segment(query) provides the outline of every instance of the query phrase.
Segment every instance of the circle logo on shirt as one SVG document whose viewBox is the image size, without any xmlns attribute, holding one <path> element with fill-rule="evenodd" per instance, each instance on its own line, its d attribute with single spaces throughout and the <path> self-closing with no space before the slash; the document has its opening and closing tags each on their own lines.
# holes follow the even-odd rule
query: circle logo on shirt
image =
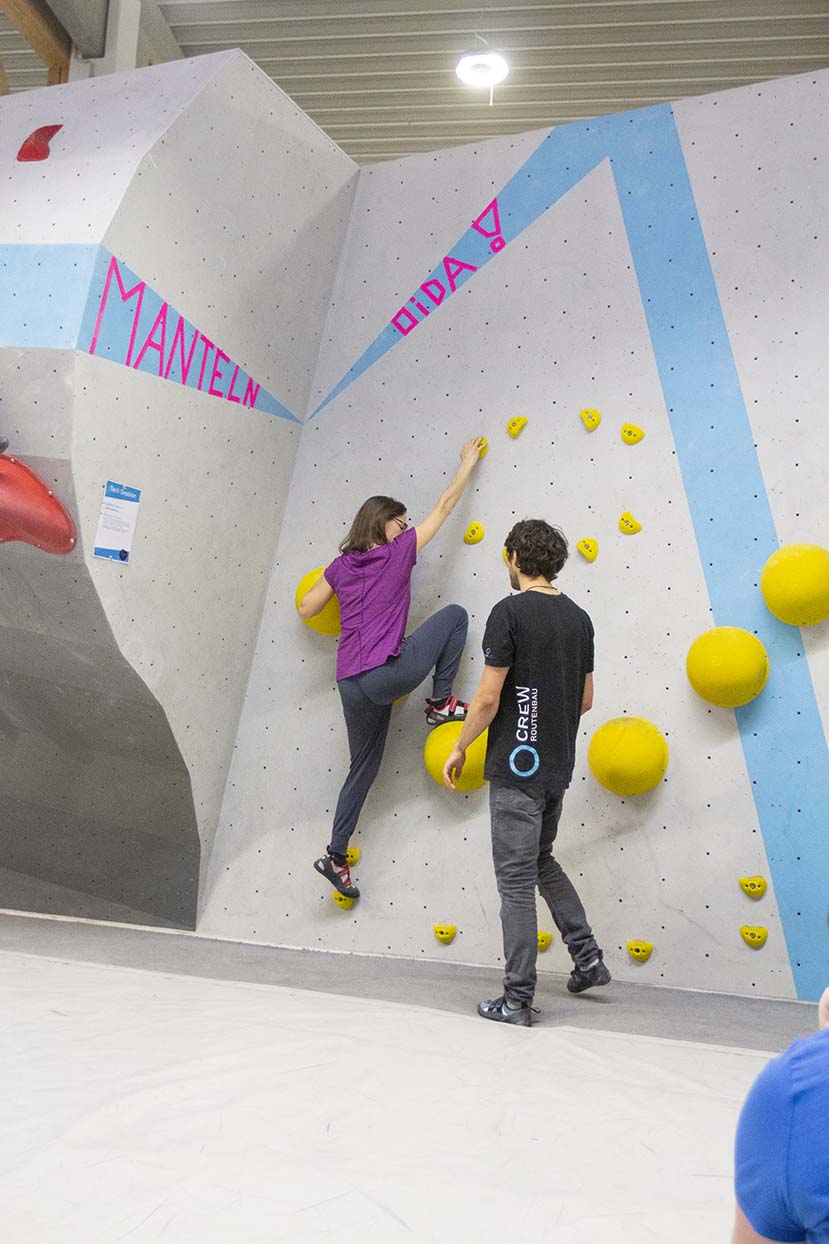
<svg viewBox="0 0 829 1244">
<path fill-rule="evenodd" d="M 525 778 L 533 776 L 537 771 L 540 765 L 540 760 L 539 755 L 535 748 L 528 745 L 520 745 L 513 750 L 509 758 L 510 769 L 516 776 Z M 517 764 L 517 759 L 521 753 L 529 753 L 530 759 L 529 763 L 531 767 L 526 767 L 527 762 L 523 761 L 520 769 Z"/>
</svg>

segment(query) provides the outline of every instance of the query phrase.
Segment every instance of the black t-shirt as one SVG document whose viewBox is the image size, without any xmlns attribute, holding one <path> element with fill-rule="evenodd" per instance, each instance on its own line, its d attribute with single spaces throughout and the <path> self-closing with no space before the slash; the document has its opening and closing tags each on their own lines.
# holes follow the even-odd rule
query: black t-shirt
<svg viewBox="0 0 829 1244">
<path fill-rule="evenodd" d="M 594 633 L 590 617 L 566 595 L 530 590 L 497 602 L 488 619 L 482 644 L 486 665 L 509 668 L 502 690 L 498 712 L 489 728 L 485 773 L 486 779 L 548 791 L 567 788 L 571 780 L 575 761 L 575 748 L 586 676 L 594 667 Z"/>
</svg>

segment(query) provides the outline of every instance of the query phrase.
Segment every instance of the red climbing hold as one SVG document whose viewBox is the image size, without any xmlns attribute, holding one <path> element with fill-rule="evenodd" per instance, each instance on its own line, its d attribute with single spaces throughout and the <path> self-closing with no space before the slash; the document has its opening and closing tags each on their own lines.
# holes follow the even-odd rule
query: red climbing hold
<svg viewBox="0 0 829 1244">
<path fill-rule="evenodd" d="M 23 162 L 29 162 L 45 160 L 49 157 L 50 153 L 49 143 L 56 133 L 62 128 L 62 124 L 42 126 L 32 132 L 20 147 L 17 156 L 17 160 Z"/>
<path fill-rule="evenodd" d="M 0 456 L 0 542 L 19 541 L 33 545 L 48 553 L 67 554 L 74 549 L 76 542 L 76 529 L 72 517 L 39 476 L 15 457 Z"/>
</svg>

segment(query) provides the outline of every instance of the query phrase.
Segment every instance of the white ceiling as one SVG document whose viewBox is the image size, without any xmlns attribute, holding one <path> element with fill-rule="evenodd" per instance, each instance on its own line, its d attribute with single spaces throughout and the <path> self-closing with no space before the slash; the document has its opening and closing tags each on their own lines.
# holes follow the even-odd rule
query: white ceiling
<svg viewBox="0 0 829 1244">
<path fill-rule="evenodd" d="M 241 46 L 355 161 L 370 162 L 637 107 L 829 66 L 829 0 L 553 0 L 547 3 L 512 0 L 161 0 L 160 7 L 186 57 Z M 476 44 L 476 32 L 508 57 L 512 70 L 489 108 L 488 95 L 460 85 L 453 73 L 458 54 Z M 12 90 L 44 84 L 45 75 L 36 59 L 0 21 L 0 46 Z"/>
</svg>

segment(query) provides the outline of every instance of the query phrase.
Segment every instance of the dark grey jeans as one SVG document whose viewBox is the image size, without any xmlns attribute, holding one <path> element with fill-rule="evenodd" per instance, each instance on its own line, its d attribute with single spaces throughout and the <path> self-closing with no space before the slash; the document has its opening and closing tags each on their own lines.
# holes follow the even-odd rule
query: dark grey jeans
<svg viewBox="0 0 829 1244">
<path fill-rule="evenodd" d="M 527 1005 L 532 1003 L 536 983 L 537 935 L 536 886 L 549 907 L 554 922 L 576 966 L 584 969 L 602 955 L 594 937 L 578 894 L 552 853 L 562 809 L 563 792 L 546 793 L 495 781 L 489 784 L 493 859 L 501 904 L 505 965 L 504 992 L 510 1004 Z"/>
<path fill-rule="evenodd" d="M 460 605 L 449 605 L 439 611 L 403 640 L 399 655 L 389 659 L 381 666 L 338 682 L 349 742 L 350 769 L 338 799 L 329 850 L 337 855 L 345 852 L 366 798 L 380 768 L 394 700 L 415 690 L 434 668 L 432 697 L 436 699 L 449 697 L 458 670 L 468 630 L 468 614 Z"/>
</svg>

